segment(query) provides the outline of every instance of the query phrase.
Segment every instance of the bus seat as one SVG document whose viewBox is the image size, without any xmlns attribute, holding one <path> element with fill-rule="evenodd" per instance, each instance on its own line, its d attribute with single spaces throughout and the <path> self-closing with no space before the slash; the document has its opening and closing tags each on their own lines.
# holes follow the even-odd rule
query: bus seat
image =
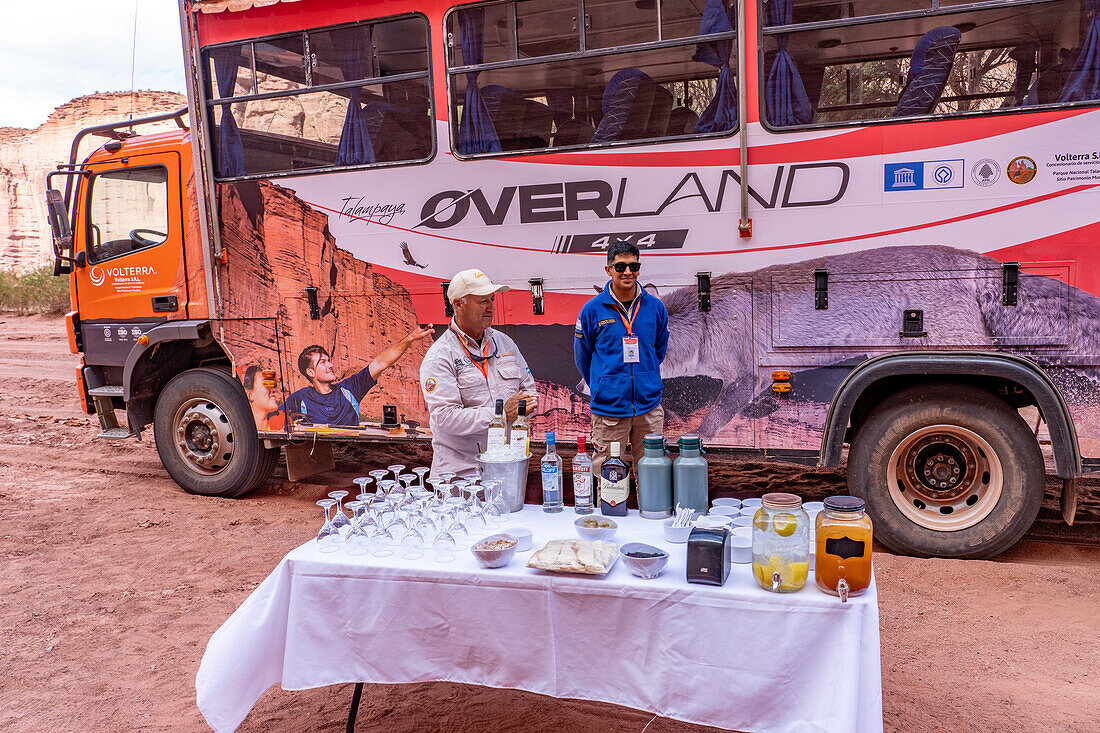
<svg viewBox="0 0 1100 733">
<path fill-rule="evenodd" d="M 553 114 L 549 106 L 533 100 L 525 100 L 523 107 L 523 117 L 522 128 L 524 147 L 526 149 L 549 147 L 553 125 Z"/>
<path fill-rule="evenodd" d="M 1064 55 L 1059 63 L 1040 72 L 1028 90 L 1026 97 L 1021 106 L 1030 106 L 1046 104 L 1053 104 L 1058 102 L 1071 75 L 1080 52 L 1078 47 L 1067 52 L 1063 50 Z"/>
<path fill-rule="evenodd" d="M 667 133 L 670 116 L 673 105 L 673 97 L 668 91 L 659 85 L 655 87 L 653 101 L 644 136 L 648 138 L 657 138 L 664 137 Z"/>
<path fill-rule="evenodd" d="M 944 89 L 954 60 L 955 53 L 961 39 L 961 32 L 952 25 L 931 29 L 919 39 L 911 55 L 909 79 L 899 98 L 898 102 L 890 116 L 897 117 L 928 114 L 932 112 Z"/>
<path fill-rule="evenodd" d="M 670 136 L 676 136 L 688 134 L 693 134 L 695 126 L 698 120 L 698 115 L 688 107 L 676 107 L 670 111 L 669 121 L 666 134 Z"/>
<path fill-rule="evenodd" d="M 422 115 L 418 115 L 403 107 L 386 102 L 377 101 L 366 104 L 365 111 L 367 130 L 378 162 L 387 162 L 417 159 L 427 157 L 431 150 L 429 121 Z"/>
<path fill-rule="evenodd" d="M 553 136 L 553 148 L 585 144 L 590 142 L 595 131 L 593 126 L 581 120 L 571 119 L 559 126 Z"/>
<path fill-rule="evenodd" d="M 645 135 L 657 86 L 656 82 L 641 70 L 634 68 L 627 68 L 616 73 L 606 85 L 602 99 L 603 116 L 592 137 L 592 142 L 601 143 L 625 140 L 639 139 Z"/>
</svg>

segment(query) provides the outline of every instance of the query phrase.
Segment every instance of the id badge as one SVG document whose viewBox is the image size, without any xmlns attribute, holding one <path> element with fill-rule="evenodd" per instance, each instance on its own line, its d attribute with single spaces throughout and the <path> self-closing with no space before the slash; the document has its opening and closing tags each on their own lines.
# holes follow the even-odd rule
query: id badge
<svg viewBox="0 0 1100 733">
<path fill-rule="evenodd" d="M 623 337 L 623 353 L 624 363 L 637 363 L 640 361 L 639 356 L 639 342 L 638 337 Z"/>
</svg>

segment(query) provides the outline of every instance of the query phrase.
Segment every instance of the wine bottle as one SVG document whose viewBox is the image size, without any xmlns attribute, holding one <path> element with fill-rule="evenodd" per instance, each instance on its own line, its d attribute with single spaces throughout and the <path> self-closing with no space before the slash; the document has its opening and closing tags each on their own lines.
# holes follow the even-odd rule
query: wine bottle
<svg viewBox="0 0 1100 733">
<path fill-rule="evenodd" d="M 522 458 L 529 455 L 529 443 L 530 427 L 526 417 L 526 404 L 525 400 L 521 400 L 518 404 L 518 414 L 516 420 L 512 423 L 510 441 L 515 457 Z"/>
<path fill-rule="evenodd" d="M 487 452 L 492 453 L 498 453 L 503 451 L 506 443 L 506 423 L 504 417 L 503 409 L 504 401 L 498 398 L 495 403 L 495 415 L 489 423 L 487 443 Z"/>
</svg>

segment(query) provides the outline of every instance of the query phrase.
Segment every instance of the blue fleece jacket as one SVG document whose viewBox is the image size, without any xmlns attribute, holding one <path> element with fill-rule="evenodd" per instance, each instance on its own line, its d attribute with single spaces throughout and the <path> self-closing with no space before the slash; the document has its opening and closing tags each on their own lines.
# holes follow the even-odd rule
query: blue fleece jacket
<svg viewBox="0 0 1100 733">
<path fill-rule="evenodd" d="M 574 360 L 591 393 L 590 408 L 593 414 L 611 417 L 627 417 L 645 414 L 660 405 L 662 397 L 660 363 L 664 360 L 668 339 L 668 313 L 662 301 L 638 286 L 640 300 L 633 324 L 633 334 L 639 338 L 639 363 L 624 363 L 622 339 L 628 334 L 611 291 L 609 281 L 601 294 L 588 301 L 582 309 L 576 325 L 574 344 Z"/>
</svg>

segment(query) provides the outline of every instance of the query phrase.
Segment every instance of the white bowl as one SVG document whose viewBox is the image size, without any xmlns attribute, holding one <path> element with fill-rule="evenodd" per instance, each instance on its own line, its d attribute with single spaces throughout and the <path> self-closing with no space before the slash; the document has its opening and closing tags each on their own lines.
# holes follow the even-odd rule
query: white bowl
<svg viewBox="0 0 1100 733">
<path fill-rule="evenodd" d="M 507 565 L 514 556 L 518 542 L 514 536 L 507 534 L 495 534 L 484 538 L 473 545 L 471 551 L 480 566 L 484 568 L 498 568 Z M 492 542 L 498 540 L 510 540 L 512 544 L 504 549 L 479 549 L 478 545 L 487 542 Z"/>
<path fill-rule="evenodd" d="M 751 528 L 753 521 L 753 517 L 749 516 L 738 516 L 733 518 L 733 526 L 745 528 L 746 527 Z"/>
<path fill-rule="evenodd" d="M 613 520 L 592 516 L 587 517 L 579 517 L 574 521 L 574 525 L 578 534 L 582 539 L 589 540 L 593 540 L 610 541 L 617 531 L 618 526 Z M 609 528 L 589 527 L 582 526 L 582 523 L 589 519 L 594 519 L 598 522 L 607 522 L 613 525 Z"/>
<path fill-rule="evenodd" d="M 739 508 L 725 505 L 718 505 L 716 506 L 712 506 L 708 514 L 710 515 L 725 516 L 733 517 L 739 515 Z"/>
<path fill-rule="evenodd" d="M 746 499 L 741 500 L 741 504 L 742 508 L 749 507 L 760 507 L 762 503 L 761 499 L 757 497 L 751 497 Z"/>
<path fill-rule="evenodd" d="M 752 536 L 752 527 L 735 527 L 730 531 L 733 538 L 747 538 L 751 540 Z"/>
<path fill-rule="evenodd" d="M 757 506 L 746 506 L 744 505 L 740 508 L 739 513 L 741 516 L 754 517 L 761 507 Z"/>
<path fill-rule="evenodd" d="M 678 544 L 685 544 L 688 540 L 689 536 L 694 526 L 682 527 L 671 527 L 673 519 L 668 519 L 663 522 L 664 537 L 666 541 Z"/>
<path fill-rule="evenodd" d="M 651 579 L 658 576 L 669 560 L 669 554 L 664 550 L 644 543 L 632 542 L 620 546 L 620 557 L 633 575 L 646 579 Z M 645 558 L 629 557 L 628 552 L 639 551 L 650 553 L 661 553 L 657 557 Z"/>
<path fill-rule="evenodd" d="M 533 531 L 525 527 L 516 527 L 507 529 L 507 534 L 511 535 L 517 539 L 517 544 L 516 551 L 520 552 L 532 549 L 532 545 Z"/>
<path fill-rule="evenodd" d="M 712 502 L 712 507 L 723 506 L 728 506 L 740 509 L 741 503 L 740 499 L 724 497 L 715 499 Z"/>
<path fill-rule="evenodd" d="M 752 560 L 752 541 L 751 537 L 743 537 L 735 536 L 731 538 L 731 562 L 741 564 L 750 563 Z"/>
</svg>

